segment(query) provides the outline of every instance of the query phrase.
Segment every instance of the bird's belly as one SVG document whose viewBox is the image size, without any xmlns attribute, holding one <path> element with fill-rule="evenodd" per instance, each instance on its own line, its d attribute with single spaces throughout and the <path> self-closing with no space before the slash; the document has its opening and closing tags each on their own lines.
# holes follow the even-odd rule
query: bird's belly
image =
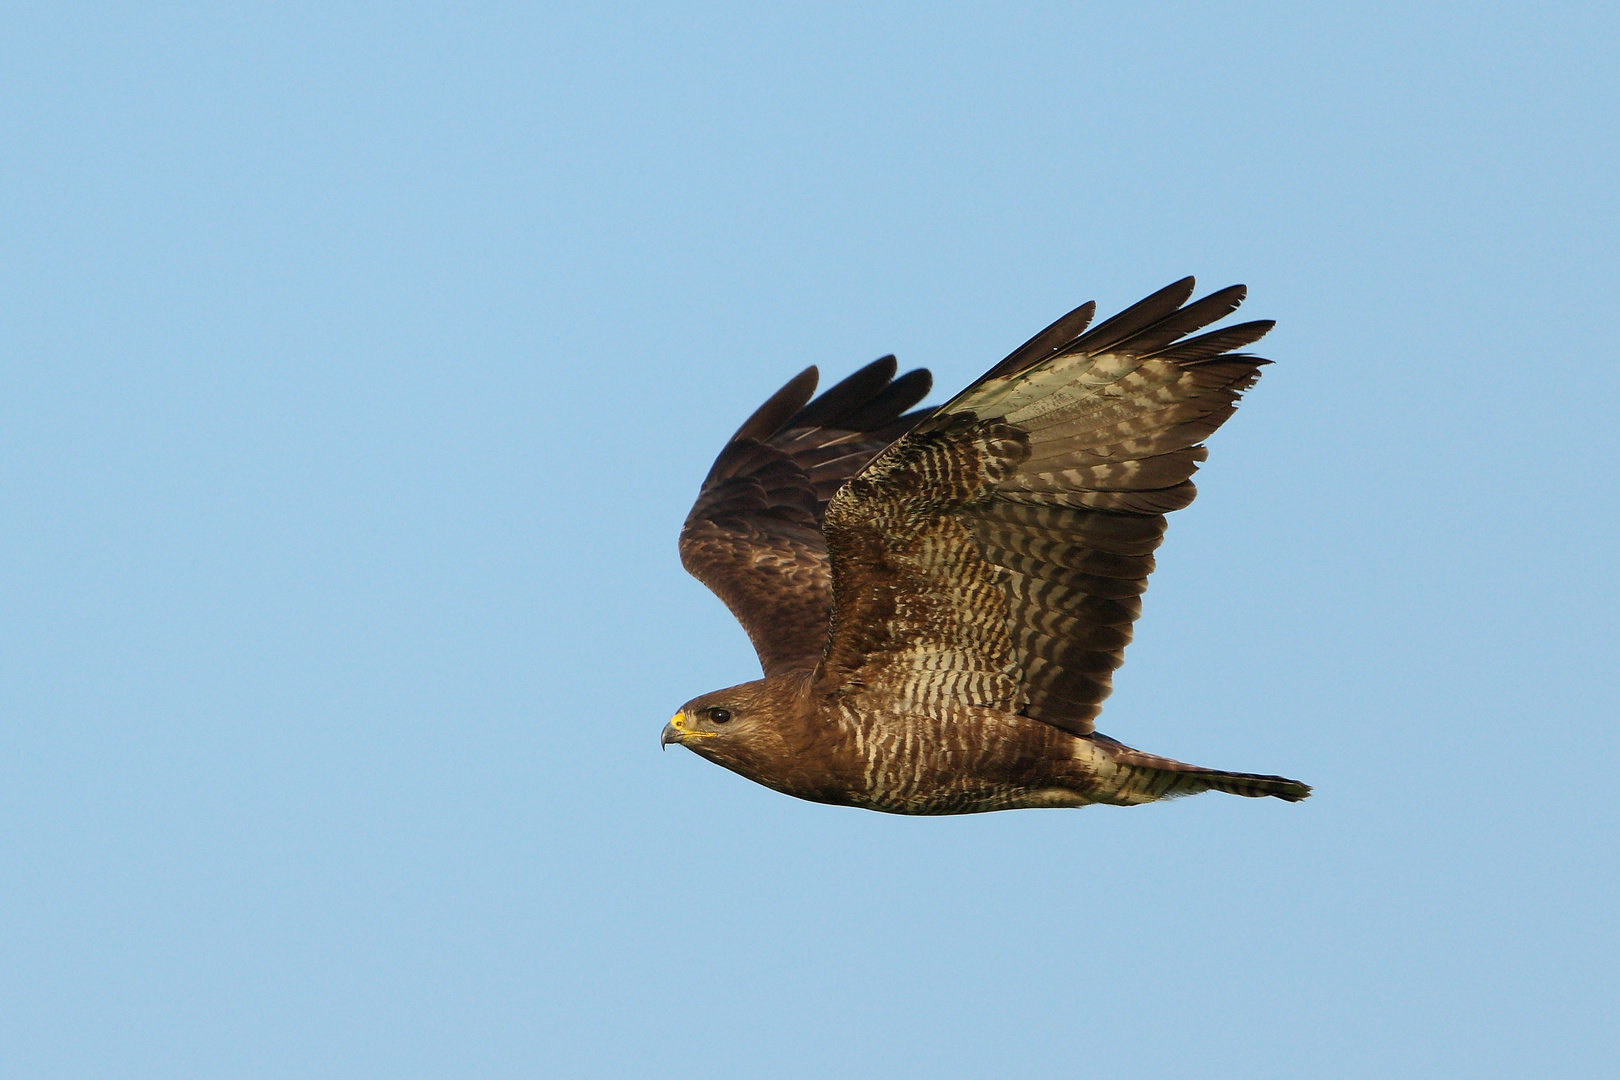
<svg viewBox="0 0 1620 1080">
<path fill-rule="evenodd" d="M 886 813 L 925 816 L 957 815 L 1015 809 L 1079 807 L 1090 802 L 1075 790 L 1057 787 L 1037 788 L 1015 785 L 991 785 L 987 784 L 961 789 L 945 787 L 929 792 L 919 791 L 903 795 L 880 793 L 851 800 L 851 805 Z"/>
<path fill-rule="evenodd" d="M 1052 745 L 1074 737 L 1024 717 L 976 710 L 946 717 L 923 715 L 878 719 L 856 718 L 855 750 L 861 773 L 848 788 L 849 803 L 882 812 L 923 815 L 958 814 L 1021 808 L 1081 806 L 1089 801 L 1078 791 L 1061 783 L 1062 766 L 1070 757 L 1067 748 Z"/>
</svg>

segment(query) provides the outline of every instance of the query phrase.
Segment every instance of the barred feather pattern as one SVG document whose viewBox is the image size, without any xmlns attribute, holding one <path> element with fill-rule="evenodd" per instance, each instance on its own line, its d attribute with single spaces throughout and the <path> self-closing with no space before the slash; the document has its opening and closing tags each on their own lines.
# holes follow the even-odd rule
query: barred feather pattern
<svg viewBox="0 0 1620 1080">
<path fill-rule="evenodd" d="M 1087 330 L 1094 306 L 1083 304 L 1044 329 L 942 408 L 900 415 L 920 397 L 918 372 L 895 380 L 892 357 L 862 371 L 812 402 L 813 370 L 790 383 L 743 425 L 716 463 L 682 534 L 683 561 L 736 611 L 759 651 L 768 678 L 695 697 L 666 728 L 665 738 L 777 790 L 808 799 L 905 814 L 947 814 L 1035 806 L 1130 805 L 1211 790 L 1297 801 L 1311 789 L 1284 777 L 1212 770 L 1142 753 L 1093 730 L 1128 644 L 1169 514 L 1191 503 L 1205 438 L 1225 422 L 1266 361 L 1236 351 L 1265 335 L 1270 321 L 1243 323 L 1188 337 L 1238 308 L 1245 291 L 1237 285 L 1192 302 L 1189 277 Z"/>
<path fill-rule="evenodd" d="M 1058 741 L 1066 737 L 1055 729 L 1029 730 L 1030 720 L 1020 725 L 994 710 L 950 709 L 947 723 L 939 710 L 902 710 L 877 716 L 841 701 L 834 706 L 837 726 L 850 733 L 860 768 L 859 782 L 851 785 L 849 803 L 870 809 L 910 814 L 947 815 L 1041 806 L 1076 806 L 1083 801 L 1072 788 L 1033 783 L 1053 758 L 1063 759 L 1066 749 Z"/>
<path fill-rule="evenodd" d="M 1243 297 L 1237 286 L 1183 307 L 1192 285 L 1184 280 L 1062 345 L 1038 337 L 879 456 L 832 500 L 824 527 L 833 557 L 835 606 L 822 684 L 902 693 L 906 702 L 924 704 L 953 698 L 1005 708 L 1080 735 L 1090 734 L 1128 645 L 1168 514 L 1189 504 L 1197 493 L 1190 478 L 1207 454 L 1200 442 L 1228 418 L 1265 360 L 1208 350 L 1258 339 L 1270 322 L 1244 324 L 1183 341 L 1182 336 L 1233 310 Z"/>
<path fill-rule="evenodd" d="M 1230 772 L 1203 768 L 1135 750 L 1105 736 L 1097 735 L 1088 740 L 1102 752 L 1097 759 L 1105 764 L 1093 770 L 1096 801 L 1114 805 L 1133 805 L 1196 794 L 1212 790 L 1253 798 L 1272 796 L 1293 803 L 1307 798 L 1312 790 L 1308 785 L 1281 776 Z"/>
<path fill-rule="evenodd" d="M 901 707 L 927 710 L 955 702 L 1007 708 L 1017 699 L 1017 671 L 1004 617 L 1005 603 L 998 572 L 985 561 L 970 538 L 961 512 L 986 497 L 1026 451 L 1018 432 L 1004 425 L 982 425 L 964 416 L 922 438 L 908 439 L 843 487 L 828 506 L 824 527 L 836 572 L 828 652 L 820 668 L 825 683 L 877 693 Z"/>
</svg>

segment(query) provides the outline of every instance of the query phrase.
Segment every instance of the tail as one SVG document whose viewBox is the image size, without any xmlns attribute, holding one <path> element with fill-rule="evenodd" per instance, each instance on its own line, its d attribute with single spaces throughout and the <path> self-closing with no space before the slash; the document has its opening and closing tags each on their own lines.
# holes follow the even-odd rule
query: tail
<svg viewBox="0 0 1620 1080">
<path fill-rule="evenodd" d="M 1097 801 L 1121 805 L 1130 805 L 1195 794 L 1212 790 L 1253 798 L 1269 796 L 1292 802 L 1299 802 L 1311 795 L 1312 787 L 1299 781 L 1278 776 L 1232 772 L 1202 768 L 1166 758 L 1134 750 L 1106 736 L 1095 734 L 1087 737 L 1102 749 L 1114 765 L 1113 774 Z"/>
</svg>

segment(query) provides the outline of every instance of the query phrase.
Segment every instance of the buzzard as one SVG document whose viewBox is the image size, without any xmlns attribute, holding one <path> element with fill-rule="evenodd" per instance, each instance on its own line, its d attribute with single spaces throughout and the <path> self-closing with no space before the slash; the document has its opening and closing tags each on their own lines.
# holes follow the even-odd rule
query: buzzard
<svg viewBox="0 0 1620 1080">
<path fill-rule="evenodd" d="M 1203 440 L 1226 420 L 1267 361 L 1240 351 L 1272 329 L 1272 320 L 1247 322 L 1188 337 L 1236 310 L 1247 291 L 1235 285 L 1190 303 L 1195 281 L 1188 276 L 1088 330 L 1096 305 L 1088 302 L 1060 318 L 943 406 L 911 411 L 932 385 L 926 369 L 899 376 L 892 355 L 874 362 L 812 400 L 819 374 L 809 367 L 765 402 L 728 441 L 707 477 L 679 537 L 683 566 L 720 597 L 748 632 L 765 678 L 693 698 L 663 728 L 662 738 L 775 790 L 809 800 L 904 814 L 954 814 L 1017 808 L 1143 803 L 1210 790 L 1299 801 L 1312 789 L 1290 778 L 1206 769 L 1137 751 L 1093 727 L 1123 656 L 1169 512 L 1190 504 Z"/>
</svg>

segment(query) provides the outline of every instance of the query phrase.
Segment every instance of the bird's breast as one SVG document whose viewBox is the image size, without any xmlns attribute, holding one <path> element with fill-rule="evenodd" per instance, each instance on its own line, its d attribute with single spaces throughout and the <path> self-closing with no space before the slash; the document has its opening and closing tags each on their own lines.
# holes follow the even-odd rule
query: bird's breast
<svg viewBox="0 0 1620 1080">
<path fill-rule="evenodd" d="M 970 707 L 938 712 L 865 712 L 840 704 L 834 723 L 846 734 L 847 760 L 844 786 L 849 804 L 896 813 L 947 814 L 1039 805 L 1074 805 L 1067 793 L 1053 793 L 1049 774 L 1053 763 L 1051 734 L 1066 735 L 1028 718 Z"/>
</svg>

